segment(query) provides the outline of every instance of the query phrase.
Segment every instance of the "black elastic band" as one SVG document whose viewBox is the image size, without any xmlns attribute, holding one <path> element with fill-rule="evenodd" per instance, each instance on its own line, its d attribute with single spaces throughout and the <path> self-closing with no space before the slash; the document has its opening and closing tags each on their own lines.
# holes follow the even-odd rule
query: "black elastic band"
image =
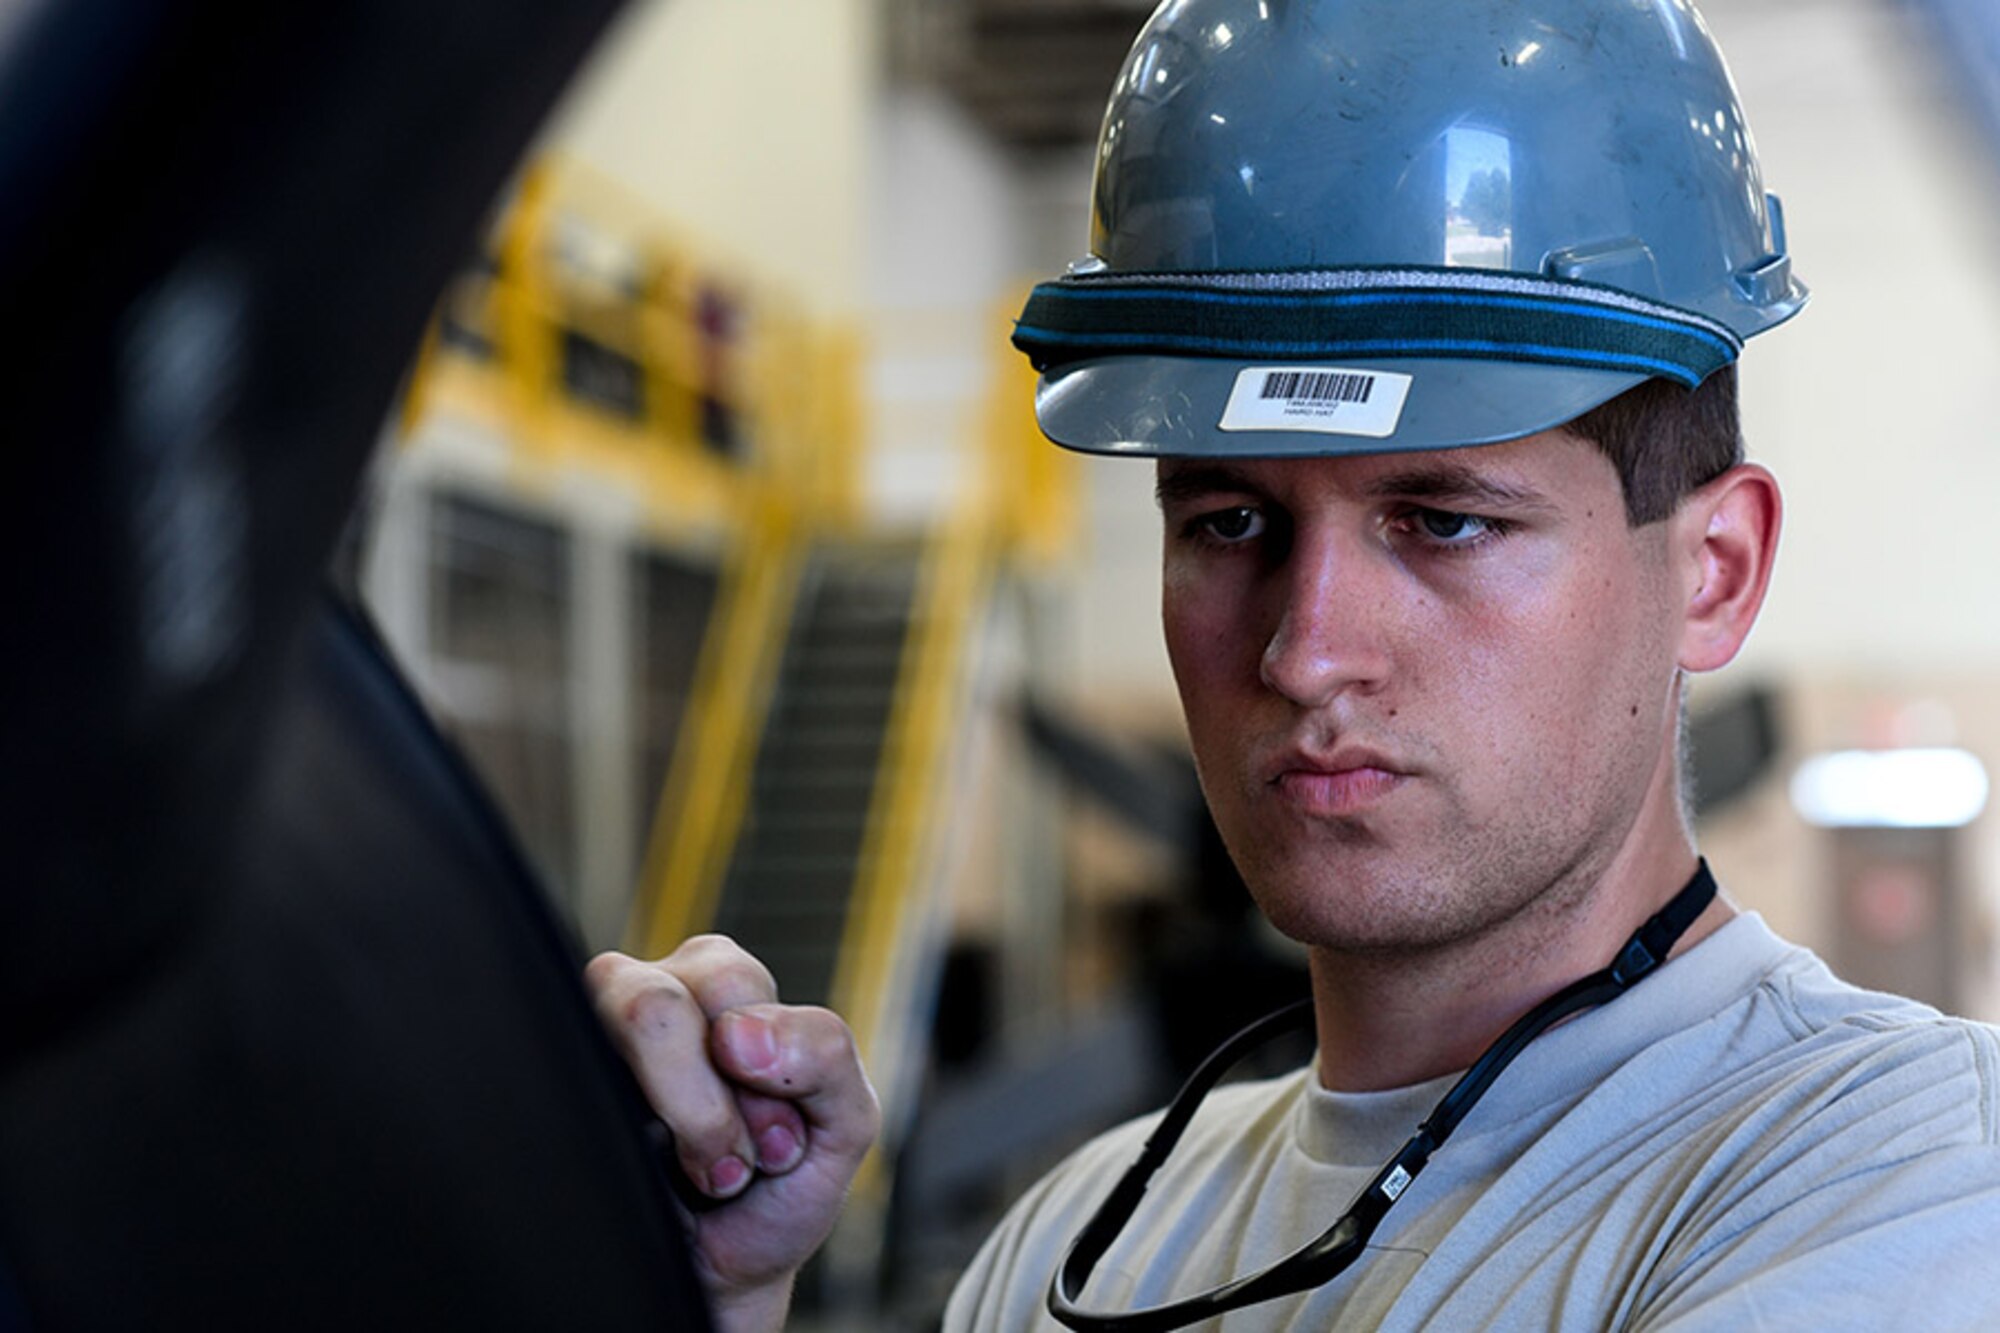
<svg viewBox="0 0 2000 1333">
<path fill-rule="evenodd" d="M 1426 358 L 1496 360 L 1563 365 L 1664 377 L 1692 387 L 1740 354 L 1742 340 L 1724 324 L 1697 313 L 1587 282 L 1487 270 L 1412 267 L 1297 273 L 1242 273 L 1072 276 L 1035 287 L 1017 323 L 1012 342 L 1043 370 L 1107 356 L 1157 354 L 1247 360 L 1310 361 Z"/>
<path fill-rule="evenodd" d="M 1313 1241 L 1270 1267 L 1201 1294 L 1159 1306 L 1117 1314 L 1089 1312 L 1075 1304 L 1095 1267 L 1136 1210 L 1152 1177 L 1187 1127 L 1204 1096 L 1252 1048 L 1280 1032 L 1311 1023 L 1312 1001 L 1301 1001 L 1253 1023 L 1212 1053 L 1185 1083 L 1146 1142 L 1138 1160 L 1128 1168 L 1067 1250 L 1047 1290 L 1047 1307 L 1054 1318 L 1080 1333 L 1165 1333 L 1226 1312 L 1325 1284 L 1355 1263 L 1381 1220 L 1509 1063 L 1541 1032 L 1577 1011 L 1610 1001 L 1653 972 L 1716 895 L 1716 884 L 1703 859 L 1689 882 L 1623 945 L 1610 965 L 1561 989 L 1508 1028 L 1440 1100 L 1413 1135 L 1352 1202 L 1340 1220 Z"/>
</svg>

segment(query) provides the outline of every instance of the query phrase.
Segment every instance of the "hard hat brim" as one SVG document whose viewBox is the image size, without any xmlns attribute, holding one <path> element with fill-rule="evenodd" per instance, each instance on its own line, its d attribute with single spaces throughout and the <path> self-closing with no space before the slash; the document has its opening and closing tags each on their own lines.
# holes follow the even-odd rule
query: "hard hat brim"
<svg viewBox="0 0 2000 1333">
<path fill-rule="evenodd" d="M 1103 358 L 1058 368 L 1043 376 L 1036 393 L 1036 414 L 1043 433 L 1059 445 L 1082 452 L 1143 457 L 1248 457 L 1331 456 L 1459 448 L 1509 440 L 1561 426 L 1648 378 L 1630 372 L 1487 360 L 1405 359 L 1345 359 L 1336 366 L 1295 367 L 1306 373 L 1377 376 L 1405 392 L 1392 421 L 1383 408 L 1351 418 L 1369 433 L 1350 433 L 1338 411 L 1329 413 L 1318 429 L 1291 428 L 1281 424 L 1223 427 L 1245 375 L 1282 368 L 1273 363 L 1153 355 Z"/>
</svg>

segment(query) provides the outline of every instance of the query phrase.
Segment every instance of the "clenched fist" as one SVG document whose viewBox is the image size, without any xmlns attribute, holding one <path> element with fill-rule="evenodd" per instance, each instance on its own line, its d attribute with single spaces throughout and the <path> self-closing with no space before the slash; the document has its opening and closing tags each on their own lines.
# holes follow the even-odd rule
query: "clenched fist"
<svg viewBox="0 0 2000 1333">
<path fill-rule="evenodd" d="M 769 969 L 725 936 L 694 937 L 656 963 L 607 952 L 592 960 L 585 974 L 598 1008 L 661 1118 L 673 1132 L 682 1168 L 695 1187 L 722 1204 L 690 1218 L 697 1261 L 720 1328 L 730 1333 L 750 1333 L 782 1326 L 796 1273 L 829 1234 L 857 1169 L 880 1128 L 880 1109 L 845 1022 L 825 1008 L 780 1005 Z"/>
</svg>

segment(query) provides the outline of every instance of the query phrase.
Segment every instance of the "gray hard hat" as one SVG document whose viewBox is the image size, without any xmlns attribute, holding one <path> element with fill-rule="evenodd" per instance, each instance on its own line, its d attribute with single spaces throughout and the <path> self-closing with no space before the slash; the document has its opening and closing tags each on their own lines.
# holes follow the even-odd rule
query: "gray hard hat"
<svg viewBox="0 0 2000 1333">
<path fill-rule="evenodd" d="M 1142 30 L 1113 90 L 1098 144 L 1090 257 L 1033 291 L 1014 336 L 1043 372 L 1036 409 L 1045 434 L 1072 449 L 1143 455 L 1296 455 L 1441 448 L 1510 439 L 1562 424 L 1651 376 L 1693 385 L 1737 356 L 1743 340 L 1796 314 L 1807 294 L 1791 273 L 1777 200 L 1764 191 L 1748 128 L 1721 55 L 1690 0 L 1167 0 Z"/>
</svg>

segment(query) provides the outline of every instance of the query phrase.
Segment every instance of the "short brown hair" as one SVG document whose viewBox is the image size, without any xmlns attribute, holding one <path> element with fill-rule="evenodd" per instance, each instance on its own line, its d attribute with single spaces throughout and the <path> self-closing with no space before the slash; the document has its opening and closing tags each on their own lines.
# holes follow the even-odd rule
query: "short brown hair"
<svg viewBox="0 0 2000 1333">
<path fill-rule="evenodd" d="M 1735 366 L 1725 364 L 1692 390 L 1663 379 L 1650 379 L 1576 418 L 1565 429 L 1597 446 L 1610 459 L 1619 474 L 1629 523 L 1635 528 L 1669 516 L 1685 496 L 1743 460 L 1744 450 L 1739 420 Z"/>
</svg>

